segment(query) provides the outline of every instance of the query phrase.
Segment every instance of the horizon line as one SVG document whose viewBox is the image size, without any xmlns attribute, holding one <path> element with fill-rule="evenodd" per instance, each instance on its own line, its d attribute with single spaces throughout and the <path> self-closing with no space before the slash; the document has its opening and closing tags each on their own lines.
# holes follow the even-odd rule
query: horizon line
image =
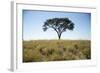
<svg viewBox="0 0 100 73">
<path fill-rule="evenodd" d="M 22 41 L 27 41 L 38 40 L 90 40 L 91 42 L 91 39 L 33 39 L 29 40 L 24 40 Z"/>
</svg>

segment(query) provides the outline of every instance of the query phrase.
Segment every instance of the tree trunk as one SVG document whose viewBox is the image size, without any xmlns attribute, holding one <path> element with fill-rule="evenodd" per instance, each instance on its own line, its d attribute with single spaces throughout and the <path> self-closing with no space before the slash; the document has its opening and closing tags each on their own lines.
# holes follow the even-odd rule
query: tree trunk
<svg viewBox="0 0 100 73">
<path fill-rule="evenodd" d="M 62 34 L 58 34 L 58 37 L 60 41 L 61 35 Z"/>
<path fill-rule="evenodd" d="M 58 37 L 60 41 L 60 36 L 58 36 Z"/>
<path fill-rule="evenodd" d="M 61 35 L 63 33 L 58 32 L 55 28 L 54 30 L 57 32 L 58 38 L 60 41 Z"/>
</svg>

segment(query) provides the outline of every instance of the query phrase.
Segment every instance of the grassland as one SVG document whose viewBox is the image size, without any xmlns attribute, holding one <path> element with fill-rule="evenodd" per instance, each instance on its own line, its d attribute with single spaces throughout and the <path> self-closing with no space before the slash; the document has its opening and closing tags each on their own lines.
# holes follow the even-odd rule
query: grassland
<svg viewBox="0 0 100 73">
<path fill-rule="evenodd" d="M 30 41 L 23 41 L 23 62 L 40 62 L 51 61 L 55 61 L 70 60 L 80 60 L 91 59 L 91 41 L 89 40 L 32 40 Z"/>
</svg>

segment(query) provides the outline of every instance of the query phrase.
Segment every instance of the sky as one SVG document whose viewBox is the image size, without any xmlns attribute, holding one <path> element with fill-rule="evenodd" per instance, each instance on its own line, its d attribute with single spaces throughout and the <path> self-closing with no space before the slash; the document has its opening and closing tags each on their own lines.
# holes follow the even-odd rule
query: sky
<svg viewBox="0 0 100 73">
<path fill-rule="evenodd" d="M 44 33 L 43 28 L 44 23 L 47 19 L 58 18 L 63 18 L 67 17 L 68 18 L 75 24 L 74 27 L 75 27 L 72 32 L 71 30 L 66 30 L 66 31 L 62 33 L 61 38 L 61 39 L 74 40 L 90 40 L 91 38 L 91 15 L 90 13 L 86 13 L 72 12 L 60 12 L 56 11 L 58 12 L 50 11 L 41 11 L 27 10 L 23 10 L 22 15 L 23 15 L 22 17 L 23 33 L 23 40 L 42 40 L 49 39 L 47 40 L 52 39 L 58 39 L 58 36 L 56 32 L 51 28 L 50 28 L 46 31 Z"/>
</svg>

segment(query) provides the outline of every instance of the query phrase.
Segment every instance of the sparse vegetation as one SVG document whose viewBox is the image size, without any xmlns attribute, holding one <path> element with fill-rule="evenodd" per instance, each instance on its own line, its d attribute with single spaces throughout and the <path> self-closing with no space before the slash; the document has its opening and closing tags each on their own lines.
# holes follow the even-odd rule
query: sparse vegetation
<svg viewBox="0 0 100 73">
<path fill-rule="evenodd" d="M 55 61 L 70 60 L 80 60 L 87 59 L 91 59 L 91 44 L 90 46 L 91 41 L 89 40 L 34 40 L 30 41 L 23 41 L 23 62 L 38 62 L 51 61 Z"/>
</svg>

